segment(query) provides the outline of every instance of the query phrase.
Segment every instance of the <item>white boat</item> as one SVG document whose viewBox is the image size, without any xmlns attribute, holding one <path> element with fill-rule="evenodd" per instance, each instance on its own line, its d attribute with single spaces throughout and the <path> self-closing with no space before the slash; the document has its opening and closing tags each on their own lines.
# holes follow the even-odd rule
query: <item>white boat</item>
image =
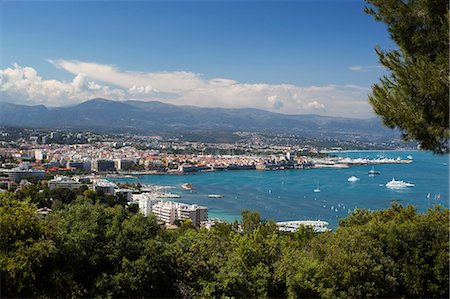
<svg viewBox="0 0 450 299">
<path fill-rule="evenodd" d="M 351 182 L 355 182 L 361 180 L 359 178 L 355 176 L 352 176 L 348 178 L 348 181 Z"/>
<path fill-rule="evenodd" d="M 224 196 L 225 195 L 217 194 L 210 194 L 209 193 L 208 198 L 223 198 Z"/>
<path fill-rule="evenodd" d="M 377 175 L 381 173 L 379 171 L 375 171 L 373 166 L 372 168 L 368 173 L 368 174 L 374 176 L 372 175 Z"/>
<path fill-rule="evenodd" d="M 317 193 L 321 192 L 320 187 L 318 182 L 317 188 L 315 189 L 314 190 L 315 193 Z"/>
<path fill-rule="evenodd" d="M 397 181 L 393 178 L 391 181 L 386 184 L 386 187 L 389 188 L 394 189 L 398 189 L 410 187 L 414 187 L 416 185 L 411 183 L 402 181 Z"/>
<path fill-rule="evenodd" d="M 191 183 L 185 183 L 181 185 L 181 188 L 185 190 L 192 190 L 193 187 Z"/>
<path fill-rule="evenodd" d="M 324 221 L 317 220 L 302 220 L 300 221 L 295 221 L 277 222 L 276 225 L 277 225 L 279 230 L 282 231 L 291 232 L 295 232 L 302 226 L 310 227 L 312 228 L 314 232 L 322 232 L 331 231 L 328 227 L 329 223 Z"/>
</svg>

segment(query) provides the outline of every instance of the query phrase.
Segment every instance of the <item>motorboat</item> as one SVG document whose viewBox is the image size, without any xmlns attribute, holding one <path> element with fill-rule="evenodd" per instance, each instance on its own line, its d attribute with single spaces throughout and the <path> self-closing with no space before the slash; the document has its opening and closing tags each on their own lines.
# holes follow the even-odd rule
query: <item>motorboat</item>
<svg viewBox="0 0 450 299">
<path fill-rule="evenodd" d="M 402 181 L 398 181 L 393 178 L 391 181 L 386 184 L 386 186 L 387 188 L 396 189 L 411 187 L 414 187 L 415 185 L 415 184 L 407 182 Z"/>
<path fill-rule="evenodd" d="M 373 166 L 372 169 L 367 173 L 370 175 L 376 175 L 380 174 L 380 172 L 375 170 L 374 170 Z"/>
<path fill-rule="evenodd" d="M 351 182 L 355 182 L 361 180 L 359 178 L 355 176 L 352 176 L 348 178 L 348 181 Z"/>
<path fill-rule="evenodd" d="M 209 193 L 208 198 L 223 198 L 224 196 L 225 195 L 217 194 L 210 194 Z"/>
<path fill-rule="evenodd" d="M 313 231 L 319 233 L 330 231 L 328 227 L 329 223 L 324 221 L 316 220 L 300 220 L 298 221 L 293 221 L 277 222 L 276 224 L 279 230 L 281 231 L 290 232 L 294 232 L 298 231 L 299 228 L 303 226 L 312 228 Z"/>
<path fill-rule="evenodd" d="M 191 183 L 185 183 L 181 185 L 181 188 L 185 190 L 192 190 L 193 187 Z"/>
</svg>

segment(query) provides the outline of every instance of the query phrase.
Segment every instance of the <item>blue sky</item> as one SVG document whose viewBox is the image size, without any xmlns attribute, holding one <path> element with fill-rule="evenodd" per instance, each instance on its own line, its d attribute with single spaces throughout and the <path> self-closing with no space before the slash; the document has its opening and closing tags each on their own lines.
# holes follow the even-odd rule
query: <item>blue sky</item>
<svg viewBox="0 0 450 299">
<path fill-rule="evenodd" d="M 344 116 L 367 117 L 373 115 L 366 99 L 371 87 L 384 72 L 378 63 L 373 47 L 377 44 L 384 48 L 394 48 L 384 25 L 374 21 L 372 17 L 363 13 L 364 1 L 236 1 L 228 2 L 208 1 L 194 2 L 190 1 L 82 2 L 21 2 L 3 1 L 1 28 L 2 46 L 0 91 L 3 100 L 32 104 L 60 105 L 77 103 L 95 96 L 123 99 L 158 100 L 171 103 L 216 107 L 255 107 L 278 112 L 296 114 L 309 113 Z"/>
</svg>

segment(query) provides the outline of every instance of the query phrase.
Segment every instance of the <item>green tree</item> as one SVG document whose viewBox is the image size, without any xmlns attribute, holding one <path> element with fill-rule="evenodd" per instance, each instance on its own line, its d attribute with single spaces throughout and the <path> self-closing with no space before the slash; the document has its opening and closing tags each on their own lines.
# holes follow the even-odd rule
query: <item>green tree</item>
<svg viewBox="0 0 450 299">
<path fill-rule="evenodd" d="M 449 298 L 449 210 L 437 206 L 420 215 L 413 206 L 403 207 L 395 202 L 390 209 L 379 211 L 357 210 L 340 222 L 336 231 L 319 234 L 308 228 L 302 228 L 296 233 L 279 232 L 273 222 L 261 221 L 257 212 L 244 211 L 241 225 L 217 224 L 210 229 L 193 227 L 189 222 L 180 223 L 181 227 L 175 230 L 164 230 L 153 216 L 145 217 L 140 213 L 134 214 L 122 205 L 109 206 L 100 202 L 98 193 L 86 190 L 83 195 L 51 212 L 45 219 L 39 215 L 30 198 L 19 198 L 20 194 L 0 192 L 0 247 L 1 297 L 171 297 L 290 297 L 354 298 L 369 297 L 428 297 Z"/>
<path fill-rule="evenodd" d="M 76 191 L 66 188 L 58 188 L 51 190 L 47 190 L 49 191 L 45 193 L 47 198 L 51 198 L 53 200 L 58 200 L 62 202 L 64 204 L 68 204 L 75 200 L 77 194 Z"/>
<path fill-rule="evenodd" d="M 128 211 L 133 214 L 137 214 L 139 211 L 139 207 L 138 203 L 130 203 L 128 206 Z"/>
<path fill-rule="evenodd" d="M 392 128 L 398 127 L 402 132 L 405 140 L 419 140 L 422 149 L 431 150 L 437 153 L 444 153 L 449 151 L 449 15 L 449 2 L 445 0 L 366 0 L 370 5 L 365 9 L 366 13 L 374 16 L 375 20 L 385 23 L 392 39 L 397 43 L 398 49 L 385 51 L 376 46 L 376 50 L 380 63 L 391 72 L 380 79 L 380 83 L 373 85 L 372 95 L 368 98 L 376 113 L 381 116 L 384 124 Z"/>
<path fill-rule="evenodd" d="M 242 222 L 241 226 L 244 233 L 250 233 L 256 228 L 259 226 L 261 221 L 259 213 L 256 211 L 243 210 L 241 213 L 242 218 Z"/>
<path fill-rule="evenodd" d="M 95 295 L 103 297 L 107 296 L 120 297 L 172 297 L 176 295 L 173 285 L 176 278 L 174 262 L 171 253 L 169 244 L 165 239 L 164 232 L 158 224 L 155 217 L 145 217 L 141 214 L 131 215 L 120 205 L 114 207 L 110 224 L 105 229 L 106 242 L 103 252 L 105 256 L 106 267 L 101 275 L 97 276 L 96 280 Z"/>
<path fill-rule="evenodd" d="M 1 297 L 35 297 L 40 295 L 38 291 L 38 285 L 41 279 L 41 273 L 47 271 L 48 262 L 57 251 L 55 244 L 52 239 L 52 232 L 51 228 L 46 221 L 40 219 L 36 206 L 32 204 L 30 198 L 25 198 L 25 200 L 20 200 L 15 196 L 8 192 L 0 192 L 0 258 L 1 280 Z"/>
<path fill-rule="evenodd" d="M 231 249 L 230 238 L 235 234 L 228 225 L 220 224 L 211 228 L 211 230 L 193 228 L 180 230 L 180 234 L 172 245 L 173 249 L 173 254 L 176 259 L 177 268 L 181 281 L 179 288 L 184 291 L 181 293 L 192 296 L 207 297 L 220 296 L 223 292 L 223 286 L 226 282 L 217 279 L 217 275 L 227 264 Z"/>
<path fill-rule="evenodd" d="M 341 222 L 336 232 L 330 235 L 323 235 L 312 243 L 314 254 L 321 264 L 320 269 L 316 278 L 320 282 L 318 291 L 321 297 L 405 297 L 427 297 L 440 298 L 448 297 L 449 291 L 448 280 L 449 264 L 449 211 L 438 207 L 423 214 L 418 214 L 413 206 L 404 207 L 396 203 L 390 208 L 382 211 L 370 212 L 357 211 Z"/>
<path fill-rule="evenodd" d="M 283 282 L 274 283 L 274 265 L 281 255 L 281 244 L 276 226 L 273 222 L 261 222 L 257 212 L 244 211 L 241 228 L 219 223 L 209 230 L 192 228 L 183 231 L 174 244 L 174 254 L 177 258 L 177 264 L 184 287 L 192 295 L 206 298 L 215 297 L 266 297 L 270 296 L 279 297 L 285 292 Z"/>
</svg>

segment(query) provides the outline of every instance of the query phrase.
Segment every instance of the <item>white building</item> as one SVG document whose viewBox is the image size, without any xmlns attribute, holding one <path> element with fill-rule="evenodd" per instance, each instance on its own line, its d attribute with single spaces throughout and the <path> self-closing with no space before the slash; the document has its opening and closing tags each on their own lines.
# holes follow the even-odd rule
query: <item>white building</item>
<svg viewBox="0 0 450 299">
<path fill-rule="evenodd" d="M 163 201 L 161 200 L 152 206 L 152 212 L 157 218 L 159 220 L 165 223 L 166 224 L 173 224 L 178 218 L 177 206 L 175 202 L 167 201 Z"/>
<path fill-rule="evenodd" d="M 117 185 L 111 182 L 104 179 L 97 179 L 93 181 L 93 183 L 92 187 L 94 191 L 102 191 L 106 194 L 110 194 L 114 195 L 115 194 L 115 190 L 117 187 Z"/>
<path fill-rule="evenodd" d="M 39 162 L 45 159 L 46 157 L 46 155 L 42 150 L 38 149 L 39 150 L 35 150 L 34 153 L 35 160 Z"/>
<path fill-rule="evenodd" d="M 147 216 L 152 212 L 152 208 L 154 204 L 155 204 L 161 200 L 157 198 L 155 194 L 149 193 L 143 193 L 139 194 L 132 194 L 132 202 L 137 202 L 139 206 L 140 211 L 146 216 Z"/>
<path fill-rule="evenodd" d="M 52 190 L 58 188 L 64 188 L 71 189 L 71 190 L 80 188 L 83 184 L 71 178 L 63 176 L 57 176 L 53 179 L 48 181 L 48 186 L 50 190 Z"/>
<path fill-rule="evenodd" d="M 152 209 L 152 213 L 160 220 L 167 224 L 173 224 L 177 220 L 181 220 L 191 219 L 194 225 L 200 226 L 208 220 L 208 211 L 207 207 L 195 205 L 191 205 L 177 202 L 165 201 L 161 201 L 153 205 Z"/>
<path fill-rule="evenodd" d="M 208 207 L 196 205 L 191 205 L 183 203 L 162 200 L 158 198 L 156 193 L 143 193 L 141 194 L 132 194 L 132 202 L 138 202 L 140 211 L 146 216 L 147 216 L 151 213 L 155 215 L 157 219 L 167 224 L 173 224 L 177 220 L 191 219 L 194 225 L 199 226 L 203 225 L 208 219 Z"/>
<path fill-rule="evenodd" d="M 29 163 L 25 162 L 23 163 L 22 163 L 17 167 L 10 169 L 0 169 L 0 175 L 3 176 L 7 176 L 9 180 L 12 180 L 17 181 L 24 177 L 31 176 L 39 178 L 43 178 L 45 174 L 45 171 L 41 169 L 33 169 Z"/>
<path fill-rule="evenodd" d="M 200 226 L 205 222 L 208 220 L 208 211 L 207 207 L 203 206 L 194 205 L 190 205 L 182 203 L 177 203 L 178 205 L 178 210 L 177 208 L 178 216 L 178 220 L 180 220 L 191 219 L 194 225 L 199 226 Z"/>
</svg>

